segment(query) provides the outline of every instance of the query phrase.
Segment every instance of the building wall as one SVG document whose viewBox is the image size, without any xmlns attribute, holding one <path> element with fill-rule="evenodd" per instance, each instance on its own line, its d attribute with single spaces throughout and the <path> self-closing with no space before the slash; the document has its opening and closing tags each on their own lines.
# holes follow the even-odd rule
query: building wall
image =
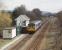
<svg viewBox="0 0 62 50">
<path fill-rule="evenodd" d="M 5 30 L 3 30 L 3 38 L 12 38 L 16 36 L 16 29 L 14 28 L 15 29 L 10 29 L 10 31 L 9 33 L 9 29 Z"/>
<path fill-rule="evenodd" d="M 17 20 L 16 22 L 16 26 L 20 26 L 24 27 L 24 26 L 23 21 L 21 21 Z M 29 20 L 26 20 L 25 24 L 26 26 L 25 27 L 28 26 L 29 22 Z"/>
<path fill-rule="evenodd" d="M 16 22 L 16 26 L 17 26 L 21 25 L 19 24 L 20 22 L 18 19 Z"/>
<path fill-rule="evenodd" d="M 28 26 L 29 22 L 29 20 L 26 21 L 26 26 Z"/>
<path fill-rule="evenodd" d="M 12 29 L 10 33 L 9 34 L 9 30 L 3 30 L 3 38 L 10 38 L 11 37 Z"/>
<path fill-rule="evenodd" d="M 16 36 L 16 28 L 12 30 L 12 38 Z"/>
</svg>

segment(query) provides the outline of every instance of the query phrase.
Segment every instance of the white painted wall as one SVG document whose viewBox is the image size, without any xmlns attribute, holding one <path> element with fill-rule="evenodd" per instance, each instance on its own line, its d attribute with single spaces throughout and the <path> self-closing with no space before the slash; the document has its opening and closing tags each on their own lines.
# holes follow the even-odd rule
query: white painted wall
<svg viewBox="0 0 62 50">
<path fill-rule="evenodd" d="M 29 23 L 29 20 L 24 20 L 26 21 L 24 26 L 23 21 L 21 24 L 22 27 L 27 27 Z"/>
<path fill-rule="evenodd" d="M 20 26 L 24 27 L 28 26 L 28 25 L 30 18 L 29 18 L 25 15 L 21 15 L 15 19 L 16 23 L 16 26 Z M 26 21 L 26 26 L 23 25 L 23 22 Z"/>
<path fill-rule="evenodd" d="M 10 38 L 11 36 L 12 35 L 8 33 L 8 30 L 3 30 L 3 38 Z"/>
<path fill-rule="evenodd" d="M 21 21 L 17 20 L 16 23 L 17 26 L 21 26 L 22 25 L 22 21 L 20 20 Z"/>
<path fill-rule="evenodd" d="M 16 29 L 14 28 L 15 29 L 11 29 L 11 33 L 8 32 L 8 30 L 3 30 L 3 38 L 12 38 L 16 36 Z"/>
<path fill-rule="evenodd" d="M 26 21 L 26 26 L 28 26 L 29 22 L 29 20 Z"/>
<path fill-rule="evenodd" d="M 16 36 L 16 29 L 12 29 L 12 38 Z"/>
</svg>

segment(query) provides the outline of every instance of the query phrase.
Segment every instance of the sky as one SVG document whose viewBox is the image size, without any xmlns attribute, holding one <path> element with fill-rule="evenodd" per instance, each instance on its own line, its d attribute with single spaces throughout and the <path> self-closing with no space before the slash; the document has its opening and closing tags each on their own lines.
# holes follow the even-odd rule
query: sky
<svg viewBox="0 0 62 50">
<path fill-rule="evenodd" d="M 41 11 L 45 11 L 52 12 L 52 13 L 57 12 L 61 10 L 62 10 L 62 0 L 0 0 L 0 6 L 1 8 L 0 9 L 11 10 L 12 10 L 16 7 L 20 6 L 21 4 L 25 5 L 27 10 L 31 10 L 35 8 L 39 8 Z"/>
</svg>

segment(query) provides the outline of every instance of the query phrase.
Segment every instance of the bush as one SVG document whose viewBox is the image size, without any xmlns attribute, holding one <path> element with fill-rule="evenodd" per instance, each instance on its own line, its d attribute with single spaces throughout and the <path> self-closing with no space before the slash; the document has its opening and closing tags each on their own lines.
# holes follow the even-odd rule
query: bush
<svg viewBox="0 0 62 50">
<path fill-rule="evenodd" d="M 0 37 L 2 34 L 2 32 L 5 27 L 10 27 L 12 23 L 11 14 L 7 12 L 3 11 L 1 11 L 0 14 Z"/>
</svg>

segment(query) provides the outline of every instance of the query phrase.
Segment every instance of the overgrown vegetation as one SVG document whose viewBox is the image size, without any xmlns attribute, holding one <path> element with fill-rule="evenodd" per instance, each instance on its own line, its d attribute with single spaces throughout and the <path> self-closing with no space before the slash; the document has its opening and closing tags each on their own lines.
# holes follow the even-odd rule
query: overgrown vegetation
<svg viewBox="0 0 62 50">
<path fill-rule="evenodd" d="M 0 36 L 2 32 L 2 30 L 6 27 L 10 27 L 12 23 L 11 14 L 8 12 L 4 11 L 0 11 Z"/>
<path fill-rule="evenodd" d="M 61 11 L 56 14 L 56 15 L 61 22 L 62 22 L 62 11 Z"/>
</svg>

